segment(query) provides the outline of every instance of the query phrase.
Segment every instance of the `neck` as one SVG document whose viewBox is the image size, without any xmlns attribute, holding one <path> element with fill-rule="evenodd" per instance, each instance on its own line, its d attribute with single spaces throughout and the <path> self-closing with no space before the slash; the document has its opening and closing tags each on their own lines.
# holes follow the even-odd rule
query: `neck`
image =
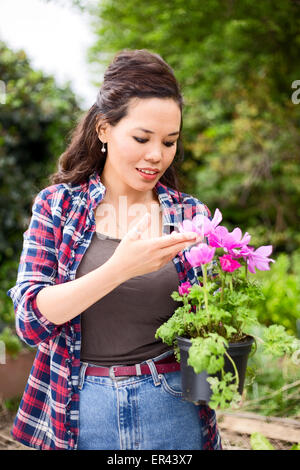
<svg viewBox="0 0 300 470">
<path fill-rule="evenodd" d="M 102 173 L 101 177 L 101 181 L 104 185 L 106 189 L 105 202 L 118 206 L 121 200 L 125 199 L 128 206 L 136 204 L 141 204 L 147 206 L 154 202 L 159 203 L 158 195 L 157 194 L 155 188 L 153 188 L 145 192 L 135 190 L 132 188 L 129 190 L 124 187 L 118 186 L 112 183 L 111 184 L 111 179 L 106 179 L 105 174 Z"/>
</svg>

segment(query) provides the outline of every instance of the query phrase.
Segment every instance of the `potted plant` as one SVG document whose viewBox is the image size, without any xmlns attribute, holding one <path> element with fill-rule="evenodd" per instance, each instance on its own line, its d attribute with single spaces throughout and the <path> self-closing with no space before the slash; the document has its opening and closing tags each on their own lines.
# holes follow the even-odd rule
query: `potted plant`
<svg viewBox="0 0 300 470">
<path fill-rule="evenodd" d="M 272 246 L 262 246 L 256 250 L 249 245 L 251 237 L 247 232 L 242 238 L 242 231 L 237 227 L 230 233 L 226 227 L 219 225 L 222 219 L 222 213 L 217 208 L 212 220 L 200 214 L 190 220 L 185 220 L 179 227 L 180 232 L 193 231 L 199 235 L 200 240 L 184 253 L 193 268 L 201 268 L 201 275 L 198 276 L 199 284 L 192 285 L 186 282 L 170 295 L 174 300 L 182 303 L 168 320 L 160 326 L 156 332 L 156 337 L 174 348 L 176 358 L 181 364 L 183 398 L 196 403 L 207 402 L 212 409 L 238 406 L 243 389 L 248 357 L 251 351 L 255 353 L 256 341 L 262 342 L 265 352 L 277 357 L 292 353 L 300 348 L 300 341 L 288 334 L 283 326 L 274 324 L 265 329 L 261 339 L 251 333 L 251 328 L 259 323 L 254 306 L 258 298 L 264 298 L 260 283 L 250 277 L 249 272 L 255 274 L 255 268 L 262 270 L 269 270 L 269 263 L 275 261 L 269 257 L 272 251 Z"/>
</svg>

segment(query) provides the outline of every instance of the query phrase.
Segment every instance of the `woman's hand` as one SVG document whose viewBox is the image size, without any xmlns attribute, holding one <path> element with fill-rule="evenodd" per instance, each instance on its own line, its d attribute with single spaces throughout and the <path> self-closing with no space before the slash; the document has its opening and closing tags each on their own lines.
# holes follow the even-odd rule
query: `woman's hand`
<svg viewBox="0 0 300 470">
<path fill-rule="evenodd" d="M 177 253 L 191 245 L 195 244 L 197 238 L 197 234 L 193 232 L 183 233 L 172 232 L 172 234 L 153 238 L 142 238 L 149 228 L 151 217 L 148 212 L 125 236 L 121 241 L 111 258 L 111 261 L 118 265 L 118 268 L 124 270 L 125 276 L 129 279 L 133 277 L 156 271 L 160 269 L 175 257 Z"/>
</svg>

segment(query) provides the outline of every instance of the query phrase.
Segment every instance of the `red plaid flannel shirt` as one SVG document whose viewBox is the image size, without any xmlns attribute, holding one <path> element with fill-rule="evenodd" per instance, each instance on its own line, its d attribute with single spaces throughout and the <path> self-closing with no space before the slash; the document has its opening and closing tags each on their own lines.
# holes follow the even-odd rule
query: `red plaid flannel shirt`
<svg viewBox="0 0 300 470">
<path fill-rule="evenodd" d="M 93 172 L 86 183 L 76 185 L 63 183 L 50 186 L 39 192 L 34 201 L 29 227 L 25 232 L 16 285 L 7 292 L 13 301 L 16 318 L 16 329 L 20 338 L 29 345 L 37 348 L 35 360 L 13 425 L 12 436 L 21 443 L 34 448 L 43 450 L 76 449 L 79 430 L 79 394 L 78 387 L 80 364 L 81 334 L 80 327 L 80 315 L 61 325 L 54 324 L 47 320 L 37 307 L 36 298 L 39 291 L 45 287 L 74 280 L 78 266 L 91 241 L 95 227 L 94 210 L 104 197 L 106 189 L 100 180 L 99 173 Z M 208 208 L 198 200 L 185 193 L 179 193 L 158 182 L 155 187 L 163 212 L 163 233 L 169 233 L 170 226 L 175 226 L 185 218 L 190 219 L 195 215 L 200 213 L 210 216 Z M 222 448 L 214 411 L 207 406 L 201 406 L 199 416 L 203 431 L 205 450 L 218 450 Z M 173 260 L 178 273 L 179 285 L 188 280 L 191 284 L 198 283 L 197 271 L 188 264 L 183 251 L 177 254 Z"/>
</svg>

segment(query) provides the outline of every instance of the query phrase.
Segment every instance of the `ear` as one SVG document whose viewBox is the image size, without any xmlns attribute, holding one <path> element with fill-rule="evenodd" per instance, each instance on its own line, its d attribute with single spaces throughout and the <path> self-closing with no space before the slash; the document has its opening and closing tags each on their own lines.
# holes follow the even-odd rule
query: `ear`
<svg viewBox="0 0 300 470">
<path fill-rule="evenodd" d="M 108 123 L 105 122 L 100 119 L 96 122 L 96 127 L 95 125 L 96 132 L 99 138 L 102 142 L 107 142 L 107 137 Z"/>
</svg>

